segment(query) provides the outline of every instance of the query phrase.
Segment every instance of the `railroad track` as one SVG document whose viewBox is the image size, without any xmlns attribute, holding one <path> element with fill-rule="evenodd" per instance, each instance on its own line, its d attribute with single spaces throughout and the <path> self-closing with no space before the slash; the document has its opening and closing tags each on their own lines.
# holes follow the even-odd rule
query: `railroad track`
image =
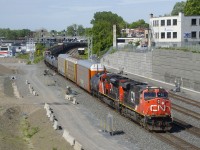
<svg viewBox="0 0 200 150">
<path fill-rule="evenodd" d="M 186 115 L 190 116 L 198 120 L 200 120 L 200 114 L 189 109 L 187 109 L 175 104 L 172 104 L 172 109 L 182 113 Z"/>
<path fill-rule="evenodd" d="M 173 125 L 179 127 L 177 128 L 181 128 L 181 129 L 186 131 L 190 133 L 191 134 L 195 135 L 196 137 L 200 138 L 200 128 L 195 127 L 190 124 L 187 123 L 176 118 L 173 118 Z"/>
<path fill-rule="evenodd" d="M 174 98 L 186 103 L 200 108 L 200 102 L 187 98 L 176 94 L 170 91 L 169 92 L 169 96 L 172 98 Z"/>
<path fill-rule="evenodd" d="M 75 54 L 77 51 L 77 49 L 73 49 L 69 51 L 68 54 L 71 55 Z"/>
<path fill-rule="evenodd" d="M 174 135 L 168 132 L 164 133 L 151 133 L 162 141 L 168 144 L 173 146 L 178 149 L 183 150 L 199 150 L 200 148 L 195 146 L 196 145 L 191 145 L 193 144 L 189 143 L 178 137 L 177 137 Z"/>
<path fill-rule="evenodd" d="M 172 109 L 173 109 L 184 114 L 192 117 L 198 120 L 200 120 L 200 114 L 189 109 L 185 108 L 182 107 L 173 103 L 172 105 Z M 200 108 L 200 102 L 194 100 L 178 95 L 171 92 L 169 92 L 169 95 L 170 97 L 186 103 L 193 106 Z"/>
</svg>

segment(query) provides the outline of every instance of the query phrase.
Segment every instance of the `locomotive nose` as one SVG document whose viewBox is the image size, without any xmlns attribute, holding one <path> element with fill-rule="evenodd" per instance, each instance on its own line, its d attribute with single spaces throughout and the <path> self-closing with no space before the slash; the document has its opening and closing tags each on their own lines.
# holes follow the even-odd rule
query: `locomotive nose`
<svg viewBox="0 0 200 150">
<path fill-rule="evenodd" d="M 157 102 L 157 104 L 164 105 L 166 105 L 166 100 L 164 99 L 157 98 L 156 97 L 155 102 Z"/>
</svg>

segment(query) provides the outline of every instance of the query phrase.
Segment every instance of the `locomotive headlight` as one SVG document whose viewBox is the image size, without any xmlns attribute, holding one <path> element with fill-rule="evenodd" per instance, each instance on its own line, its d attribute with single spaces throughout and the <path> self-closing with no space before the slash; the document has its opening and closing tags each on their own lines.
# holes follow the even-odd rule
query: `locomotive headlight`
<svg viewBox="0 0 200 150">
<path fill-rule="evenodd" d="M 162 102 L 162 106 L 163 105 L 166 103 Z"/>
<path fill-rule="evenodd" d="M 160 104 L 160 100 L 158 98 L 157 103 Z"/>
</svg>

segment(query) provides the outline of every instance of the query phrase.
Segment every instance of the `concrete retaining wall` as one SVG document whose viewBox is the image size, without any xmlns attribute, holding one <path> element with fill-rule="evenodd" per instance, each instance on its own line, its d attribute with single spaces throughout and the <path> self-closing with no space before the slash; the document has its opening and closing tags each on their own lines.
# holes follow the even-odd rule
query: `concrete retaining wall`
<svg viewBox="0 0 200 150">
<path fill-rule="evenodd" d="M 134 74 L 163 81 L 170 83 L 174 83 L 175 80 L 179 82 L 181 82 L 184 87 L 198 91 L 200 91 L 200 54 L 196 53 L 186 52 L 174 50 L 155 50 L 152 52 L 143 53 L 135 52 L 126 52 L 120 51 L 113 54 L 110 54 L 101 59 L 101 63 L 102 63 L 106 66 L 108 66 L 119 69 L 124 67 L 124 71 L 126 72 L 130 72 Z"/>
<path fill-rule="evenodd" d="M 123 68 L 125 69 L 122 71 L 128 72 L 126 71 L 136 74 L 152 78 L 152 53 L 142 53 L 126 52 L 120 51 L 115 53 L 106 55 L 105 57 L 101 59 L 101 63 L 102 63 L 107 66 L 110 66 L 118 69 Z"/>
<path fill-rule="evenodd" d="M 152 64 L 153 78 L 164 81 L 170 83 L 174 83 L 175 80 L 180 81 L 181 81 L 183 86 L 187 88 L 197 90 L 195 91 L 200 91 L 200 54 L 188 52 L 167 50 L 155 50 L 157 51 L 153 51 L 153 52 Z"/>
</svg>

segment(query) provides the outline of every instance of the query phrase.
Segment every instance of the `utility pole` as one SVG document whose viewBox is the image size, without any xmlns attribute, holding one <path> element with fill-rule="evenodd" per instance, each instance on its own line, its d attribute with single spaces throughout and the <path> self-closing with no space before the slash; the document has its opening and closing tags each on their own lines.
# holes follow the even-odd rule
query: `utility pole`
<svg viewBox="0 0 200 150">
<path fill-rule="evenodd" d="M 113 25 L 113 48 L 117 48 L 117 44 L 116 33 L 116 25 Z"/>
<path fill-rule="evenodd" d="M 92 44 L 93 42 L 92 37 L 88 37 L 88 60 L 91 60 L 92 58 L 93 53 L 92 55 L 92 49 L 93 45 Z"/>
<path fill-rule="evenodd" d="M 35 44 L 33 39 L 29 38 L 28 42 L 27 43 L 27 49 L 31 50 L 30 51 L 29 55 L 29 59 L 31 62 L 32 64 L 34 60 L 34 58 Z"/>
<path fill-rule="evenodd" d="M 151 21 L 149 22 L 148 35 L 148 49 L 151 50 L 151 45 L 152 47 L 151 43 L 152 45 L 152 30 L 151 32 L 152 28 L 151 25 Z M 153 14 L 150 14 L 150 21 L 151 19 L 152 17 L 153 19 Z"/>
</svg>

